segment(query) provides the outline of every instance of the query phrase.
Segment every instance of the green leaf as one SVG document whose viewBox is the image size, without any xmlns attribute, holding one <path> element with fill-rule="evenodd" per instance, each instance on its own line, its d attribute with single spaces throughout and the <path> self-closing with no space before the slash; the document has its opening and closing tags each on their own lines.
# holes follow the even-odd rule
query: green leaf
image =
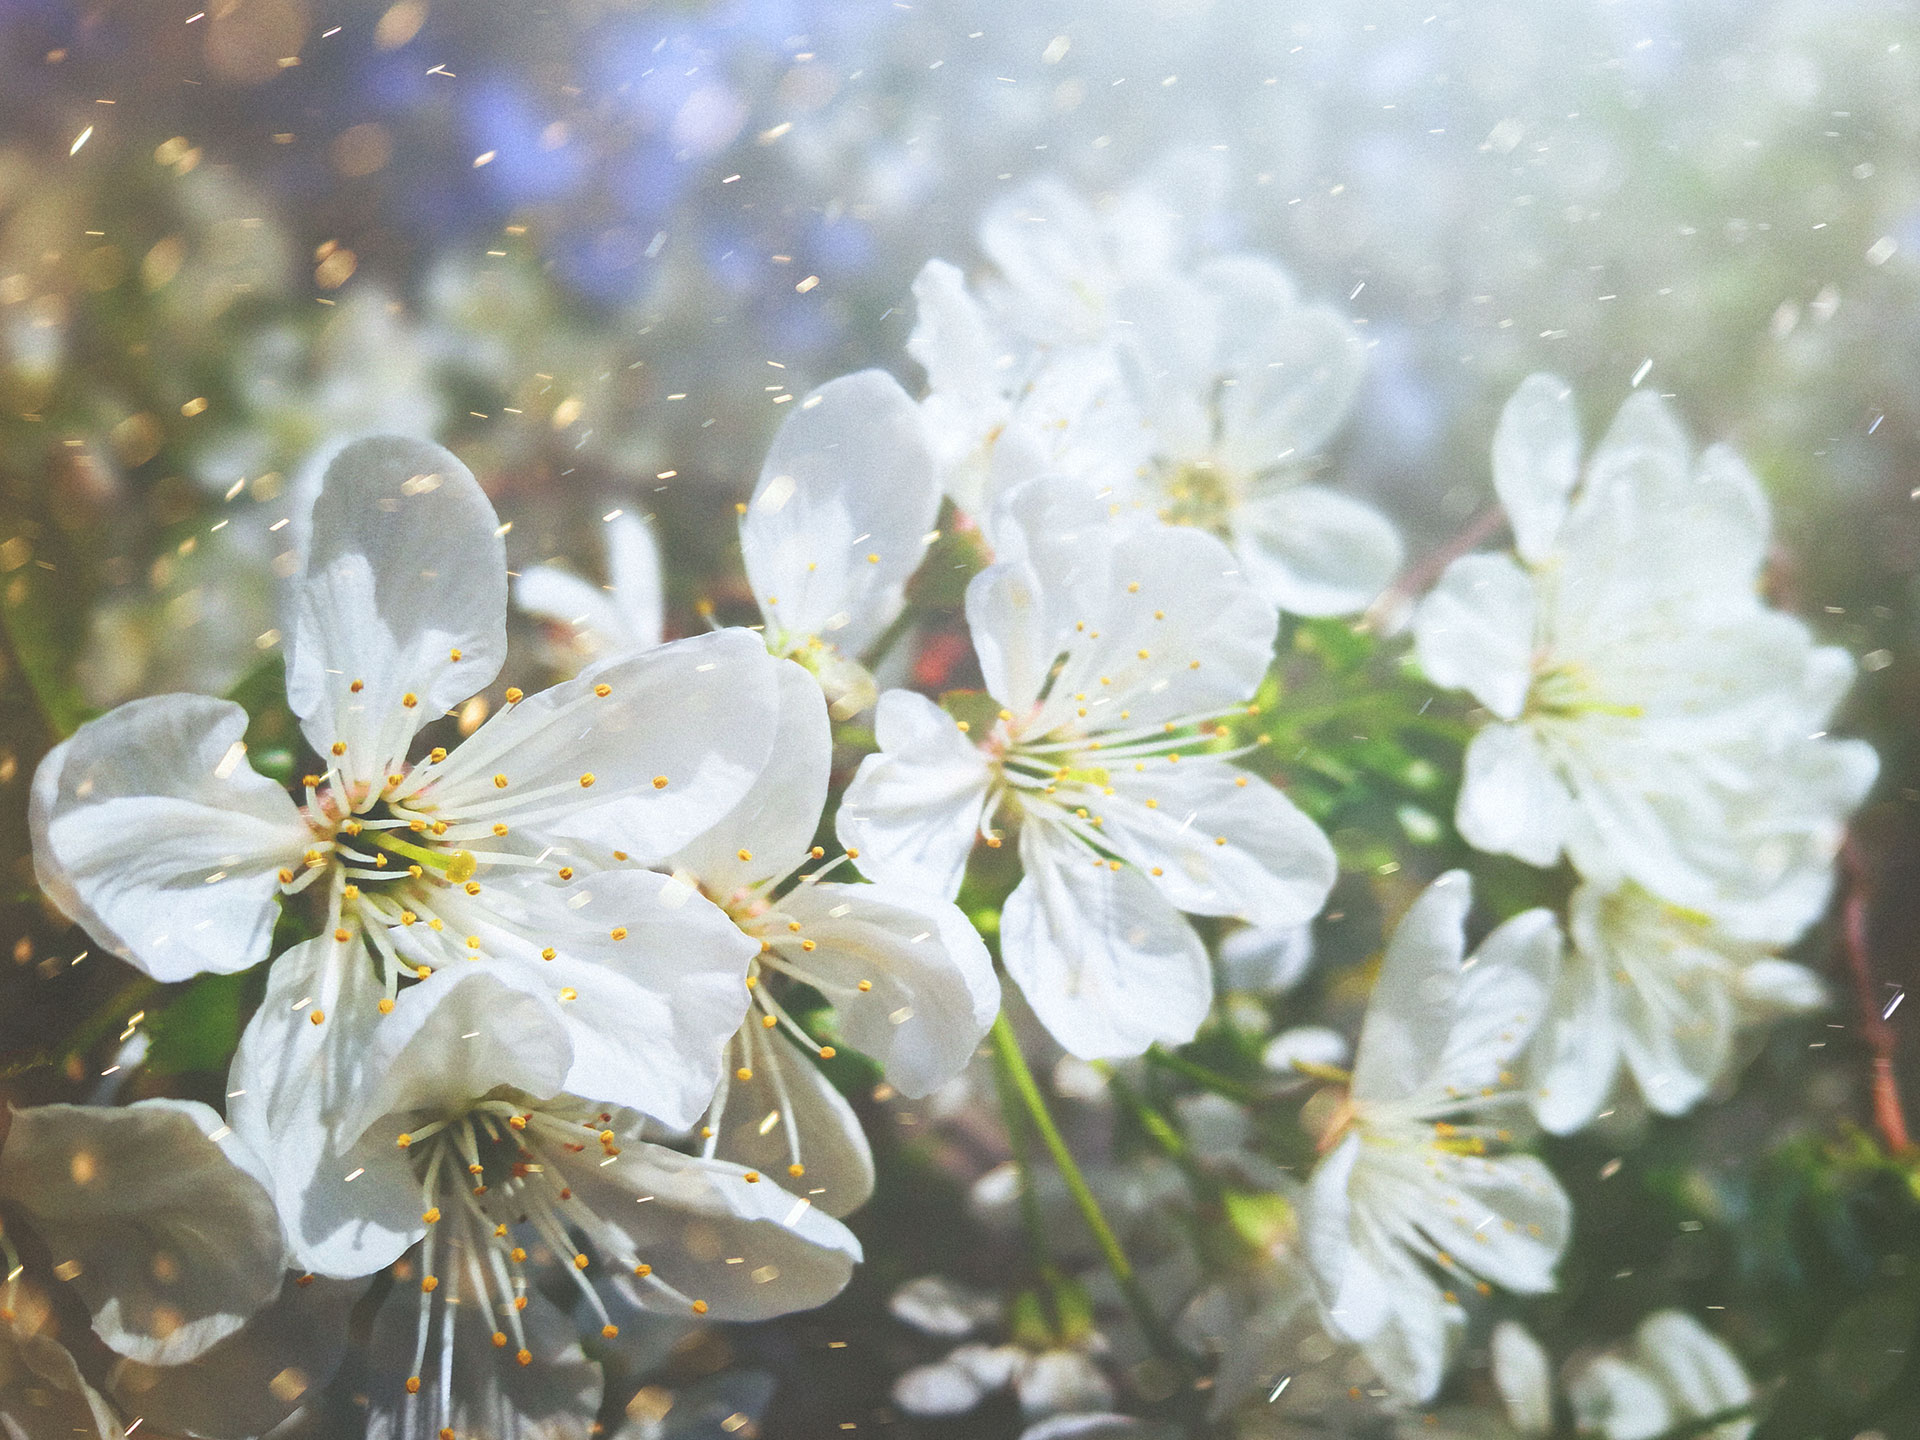
<svg viewBox="0 0 1920 1440">
<path fill-rule="evenodd" d="M 189 983 L 175 1001 L 147 1021 L 152 1043 L 145 1064 L 148 1072 L 161 1077 L 195 1071 L 225 1071 L 240 1036 L 242 1010 L 249 976 L 244 972 L 231 975 L 204 975 Z"/>
</svg>

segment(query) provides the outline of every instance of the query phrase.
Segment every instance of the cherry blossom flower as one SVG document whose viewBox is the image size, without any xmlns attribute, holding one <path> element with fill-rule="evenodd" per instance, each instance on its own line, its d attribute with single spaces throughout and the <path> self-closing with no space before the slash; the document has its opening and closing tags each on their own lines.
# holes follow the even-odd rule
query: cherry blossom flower
<svg viewBox="0 0 1920 1440">
<path fill-rule="evenodd" d="M 1517 1107 L 1511 1069 L 1544 1011 L 1562 941 L 1551 912 L 1532 909 L 1502 924 L 1463 962 L 1471 884 L 1465 872 L 1452 871 L 1429 885 L 1403 918 L 1391 939 L 1361 1033 L 1349 1096 L 1320 1141 L 1324 1157 L 1310 1179 L 1305 1226 L 1306 1252 L 1332 1331 L 1359 1343 L 1390 1389 L 1405 1401 L 1425 1401 L 1440 1387 L 1452 1331 L 1464 1318 L 1457 1287 L 1501 1287 L 1529 1295 L 1553 1288 L 1553 1268 L 1570 1235 L 1570 1203 L 1549 1170 L 1536 1157 L 1499 1151 L 1512 1137 L 1495 1112 Z"/>
<path fill-rule="evenodd" d="M 924 697 L 888 691 L 876 712 L 880 753 L 864 759 L 839 811 L 838 833 L 869 876 L 954 897 L 977 835 L 998 846 L 997 816 L 1017 824 L 1024 877 L 1001 914 L 1002 959 L 1039 1017 L 1065 1048 L 1083 1058 L 1123 1056 L 1191 1037 L 1211 1003 L 1212 981 L 1204 945 L 1179 912 L 1235 916 L 1260 925 L 1300 925 L 1317 912 L 1336 875 L 1327 838 L 1278 791 L 1211 748 L 1220 716 L 1236 712 L 1262 680 L 1270 657 L 1275 614 L 1244 582 L 1224 545 L 1199 531 L 1113 532 L 1088 496 L 1069 482 L 1040 481 L 1015 492 L 1000 523 L 1004 558 L 970 582 L 966 603 L 973 643 L 1000 718 L 979 743 Z"/>
<path fill-rule="evenodd" d="M 1816 1009 L 1825 999 L 1819 978 L 1803 967 L 1774 957 L 1769 946 L 1735 938 L 1704 916 L 1681 909 L 1628 882 L 1610 892 L 1590 883 L 1578 887 L 1570 903 L 1568 947 L 1552 1002 L 1527 1059 L 1534 1112 L 1548 1130 L 1564 1134 L 1584 1126 L 1604 1106 L 1623 1067 L 1653 1110 L 1671 1116 L 1691 1109 L 1732 1066 L 1737 1027 Z"/>
<path fill-rule="evenodd" d="M 643 1139 L 640 1116 L 565 1093 L 573 1035 L 557 999 L 513 972 L 476 967 L 443 973 L 407 990 L 373 1036 L 354 1108 L 317 1147 L 303 1155 L 282 1144 L 274 1180 L 295 1261 L 320 1274 L 356 1277 L 393 1264 L 399 1284 L 375 1321 L 374 1434 L 414 1435 L 420 1426 L 500 1432 L 509 1416 L 576 1415 L 590 1422 L 600 1387 L 557 1312 L 535 1286 L 529 1257 L 549 1250 L 610 1335 L 617 1333 L 587 1272 L 596 1265 L 611 1267 L 631 1302 L 666 1314 L 752 1320 L 824 1303 L 844 1285 L 861 1250 L 849 1232 L 806 1202 L 738 1166 L 679 1153 Z M 234 1119 L 243 1134 L 261 1129 L 262 1108 L 238 1100 Z"/>
<path fill-rule="evenodd" d="M 830 882 L 823 850 L 810 846 L 827 798 L 832 746 L 827 710 L 812 678 L 797 665 L 781 664 L 781 726 L 762 779 L 727 817 L 667 862 L 674 874 L 714 900 L 759 948 L 746 979 L 753 998 L 746 1022 L 730 1042 L 723 1077 L 704 1122 L 705 1152 L 761 1169 L 809 1197 L 828 1214 L 843 1215 L 866 1201 L 874 1175 L 866 1139 L 852 1110 L 810 1057 L 835 1053 L 810 1038 L 782 1005 L 782 988 L 804 984 L 832 1004 L 838 1036 L 879 1063 L 890 1084 L 909 1098 L 925 1096 L 963 1070 L 999 1010 L 1000 988 L 984 944 L 958 908 L 942 897 L 897 885 Z"/>
<path fill-rule="evenodd" d="M 1507 405 L 1494 444 L 1494 482 L 1513 525 L 1518 557 L 1478 554 L 1455 560 L 1415 616 L 1419 660 L 1436 684 L 1467 689 L 1496 717 L 1470 745 L 1457 822 L 1471 844 L 1546 867 L 1565 853 L 1584 877 L 1610 887 L 1628 878 L 1666 901 L 1711 916 L 1738 939 L 1789 942 L 1824 908 L 1844 818 L 1872 784 L 1878 761 L 1864 742 L 1827 739 L 1827 727 L 1854 674 L 1845 652 L 1815 645 L 1806 625 L 1763 604 L 1756 587 L 1769 536 L 1768 508 L 1754 477 L 1726 446 L 1712 446 L 1694 463 L 1686 437 L 1663 401 L 1648 391 L 1631 395 L 1580 477 L 1578 428 L 1568 387 L 1550 376 L 1532 376 Z"/>
<path fill-rule="evenodd" d="M 1750 1405 L 1755 1396 L 1753 1386 L 1734 1352 L 1686 1313 L 1670 1309 L 1650 1314 L 1637 1329 L 1630 1347 L 1596 1357 L 1569 1376 L 1566 1387 L 1580 1434 L 1597 1434 L 1607 1440 L 1653 1440 L 1688 1422 L 1699 1421 Z M 1737 1418 L 1697 1432 L 1707 1440 L 1746 1440 L 1756 1427 L 1753 1419 Z"/>
<path fill-rule="evenodd" d="M 299 806 L 245 762 L 245 713 L 228 701 L 169 695 L 132 702 L 87 725 L 45 759 L 35 779 L 32 815 L 37 870 L 45 890 L 101 942 L 159 980 L 243 969 L 265 957 L 282 899 L 313 889 L 323 915 L 319 934 L 278 960 L 239 1082 L 338 1113 L 351 1096 L 367 1035 L 406 985 L 451 963 L 521 968 L 569 1006 L 577 1090 L 644 1105 L 669 1123 L 691 1123 L 718 1080 L 718 1044 L 737 1026 L 745 998 L 739 984 L 752 948 L 713 906 L 670 878 L 644 870 L 728 811 L 765 763 L 777 716 L 775 670 L 755 636 L 730 630 L 606 661 L 537 696 L 508 689 L 504 706 L 463 744 L 412 758 L 420 730 L 493 680 L 505 653 L 506 572 L 495 515 L 470 473 L 444 449 L 385 438 L 351 445 L 333 464 L 314 512 L 312 545 L 288 625 L 288 700 L 323 768 L 305 777 Z"/>
</svg>

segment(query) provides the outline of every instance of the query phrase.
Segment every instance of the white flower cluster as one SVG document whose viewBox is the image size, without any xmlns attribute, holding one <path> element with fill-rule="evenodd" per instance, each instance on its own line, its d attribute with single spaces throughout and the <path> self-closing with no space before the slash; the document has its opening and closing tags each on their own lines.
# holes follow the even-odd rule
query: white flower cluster
<svg viewBox="0 0 1920 1440">
<path fill-rule="evenodd" d="M 1080 1061 L 1112 1062 L 1192 1039 L 1214 1005 L 1213 958 L 1190 916 L 1225 918 L 1263 947 L 1296 940 L 1337 880 L 1333 845 L 1232 740 L 1272 665 L 1278 618 L 1358 612 L 1399 570 L 1401 541 L 1377 511 L 1315 479 L 1315 456 L 1355 394 L 1362 352 L 1351 330 L 1259 256 L 1191 253 L 1204 198 L 1159 177 L 1102 210 L 1051 184 L 1021 190 L 982 224 L 993 273 L 975 286 L 938 261 L 916 283 L 924 401 L 872 370 L 806 395 L 777 436 L 740 522 L 741 553 L 763 624 L 664 642 L 661 558 L 643 521 L 609 528 L 611 594 L 548 566 L 518 577 L 520 606 L 545 622 L 573 679 L 505 703 L 462 739 L 444 719 L 495 682 L 507 655 L 505 529 L 467 468 L 435 445 L 385 437 L 349 444 L 326 470 L 285 624 L 287 700 L 317 761 L 292 795 L 251 767 L 239 705 L 183 694 L 136 700 L 87 725 L 43 761 L 31 813 L 40 884 L 98 942 L 162 982 L 271 964 L 230 1071 L 228 1119 L 166 1101 L 107 1113 L 94 1130 L 51 1108 L 15 1120 L 0 1180 L 75 1259 L 101 1336 L 137 1364 L 148 1414 L 205 1403 L 211 1383 L 169 1376 L 243 1327 L 281 1324 L 282 1269 L 325 1278 L 283 1303 L 340 1305 L 324 1284 L 391 1274 L 367 1350 L 370 1435 L 585 1435 L 602 1385 L 542 1281 L 564 1275 L 609 1342 L 625 1309 L 751 1320 L 823 1303 L 844 1286 L 861 1247 L 839 1220 L 870 1198 L 874 1163 L 857 1117 L 815 1061 L 833 1056 L 803 995 L 906 1096 L 926 1096 L 964 1069 L 1001 1009 L 995 965 L 957 900 L 982 870 L 1019 875 L 998 914 L 999 961 L 1051 1037 Z M 1469 876 L 1445 873 L 1405 911 L 1386 948 L 1349 1077 L 1325 1064 L 1327 1033 L 1286 1051 L 1338 1089 L 1306 1122 L 1321 1157 L 1305 1187 L 1272 1186 L 1290 1215 L 1246 1292 L 1253 1318 L 1226 1341 L 1217 1401 L 1229 1404 L 1304 1316 L 1410 1403 L 1436 1394 L 1476 1294 L 1547 1292 L 1572 1226 L 1567 1194 L 1521 1143 L 1528 1102 L 1549 1130 L 1573 1130 L 1602 1108 L 1622 1059 L 1656 1110 L 1685 1110 L 1729 1069 L 1734 1025 L 1817 998 L 1809 975 L 1775 957 L 1823 908 L 1841 825 L 1876 773 L 1869 748 L 1824 737 L 1852 664 L 1757 596 L 1769 525 L 1757 484 L 1724 448 L 1698 463 L 1661 402 L 1635 395 L 1584 471 L 1567 388 L 1536 376 L 1507 407 L 1493 457 L 1518 554 L 1457 559 L 1416 612 L 1417 656 L 1436 684 L 1468 689 L 1490 714 L 1467 754 L 1458 829 L 1476 847 L 1578 872 L 1566 926 L 1544 907 L 1507 918 L 1468 953 Z M 973 722 L 874 678 L 946 498 L 991 551 L 964 600 L 984 700 Z M 950 1412 L 1009 1382 L 1027 1403 L 1063 1360 L 984 1346 L 908 1387 Z M 873 708 L 875 743 L 839 800 L 835 861 L 814 841 L 829 803 L 833 725 Z M 1586 1371 L 1580 1413 L 1624 1415 L 1664 1385 L 1617 1358 Z M 198 1224 L 123 1237 L 110 1206 L 232 1208 L 218 1246 Z M 21 1363 L 110 1428 L 108 1406 L 17 1323 Z M 197 1433 L 257 1433 L 262 1424 L 183 1419 Z M 1679 1344 L 1641 1337 L 1656 1369 Z"/>
</svg>

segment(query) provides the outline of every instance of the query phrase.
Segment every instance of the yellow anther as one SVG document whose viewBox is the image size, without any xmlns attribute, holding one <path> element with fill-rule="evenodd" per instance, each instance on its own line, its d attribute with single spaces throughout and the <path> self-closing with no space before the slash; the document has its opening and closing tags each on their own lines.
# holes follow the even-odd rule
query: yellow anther
<svg viewBox="0 0 1920 1440">
<path fill-rule="evenodd" d="M 872 981 L 863 979 L 858 982 L 858 988 L 860 992 L 865 993 L 870 992 L 872 988 Z"/>
<path fill-rule="evenodd" d="M 751 852 L 745 848 L 741 848 L 736 851 L 738 860 L 743 863 L 751 861 L 753 857 Z"/>
<path fill-rule="evenodd" d="M 795 933 L 799 932 L 802 928 L 801 922 L 790 920 L 787 926 L 788 930 Z"/>
<path fill-rule="evenodd" d="M 611 693 L 611 686 L 604 683 L 594 685 L 594 694 L 599 698 L 607 698 Z"/>
<path fill-rule="evenodd" d="M 651 1274 L 651 1265 L 644 1263 L 637 1263 L 633 1268 L 633 1275 L 643 1278 Z"/>
<path fill-rule="evenodd" d="M 431 1207 L 422 1214 L 422 1221 L 428 1224 L 435 1224 L 441 1219 L 441 1213 L 437 1207 Z"/>
<path fill-rule="evenodd" d="M 449 827 L 446 821 L 442 820 L 435 820 L 431 822 L 430 828 L 435 835 L 444 835 Z"/>
<path fill-rule="evenodd" d="M 421 1280 L 420 1287 L 423 1292 L 431 1293 L 438 1288 L 438 1277 L 427 1275 Z"/>
<path fill-rule="evenodd" d="M 795 1162 L 788 1167 L 788 1174 L 793 1178 L 799 1178 L 803 1176 L 805 1172 L 805 1168 L 802 1164 Z"/>
<path fill-rule="evenodd" d="M 554 947 L 549 946 L 542 949 L 541 954 L 541 958 L 546 961 L 552 961 L 558 953 Z"/>
<path fill-rule="evenodd" d="M 357 694 L 364 690 L 364 681 L 360 679 L 355 679 L 350 684 L 350 692 Z"/>
<path fill-rule="evenodd" d="M 1144 648 L 1137 651 L 1137 658 L 1144 661 L 1150 659 L 1150 652 Z"/>
<path fill-rule="evenodd" d="M 302 781 L 303 788 L 316 788 L 321 784 L 323 777 L 320 775 L 311 773 L 303 776 Z"/>
<path fill-rule="evenodd" d="M 516 1362 L 523 1367 L 529 1366 L 533 1358 L 530 1350 L 523 1348 L 516 1353 Z"/>
<path fill-rule="evenodd" d="M 416 967 L 415 972 L 417 978 L 422 979 L 430 978 L 433 972 L 430 966 L 423 964 Z M 435 921 L 430 923 L 437 927 L 439 922 Z"/>
<path fill-rule="evenodd" d="M 1214 838 L 1216 846 L 1224 846 L 1228 843 L 1226 837 L 1223 836 Z"/>
<path fill-rule="evenodd" d="M 520 1311 L 524 1311 L 527 1307 L 528 1301 L 528 1297 L 523 1295 L 515 1297 L 513 1302 L 515 1310 Z"/>
<path fill-rule="evenodd" d="M 578 999 L 578 991 L 571 987 L 565 987 L 559 993 L 559 998 L 564 1002 L 570 1002 Z"/>
<path fill-rule="evenodd" d="M 878 553 L 870 552 L 867 557 L 868 563 L 873 564 L 879 563 L 880 557 Z"/>
<path fill-rule="evenodd" d="M 1003 721 L 1011 721 L 1014 717 L 1010 710 L 1003 708 L 998 713 L 998 718 Z"/>
<path fill-rule="evenodd" d="M 342 898 L 348 900 L 357 899 L 360 893 L 358 887 L 352 884 L 348 884 L 343 887 Z"/>
<path fill-rule="evenodd" d="M 576 1269 L 584 1271 L 589 1265 L 589 1257 L 583 1253 L 576 1253 L 573 1259 L 573 1263 Z"/>
<path fill-rule="evenodd" d="M 478 882 L 468 881 L 463 888 L 469 896 L 477 896 L 482 892 L 482 887 Z"/>
<path fill-rule="evenodd" d="M 835 1058 L 837 1052 L 833 1046 L 822 1046 L 818 1052 L 819 1058 L 824 1059 L 830 1059 Z"/>
<path fill-rule="evenodd" d="M 493 1345 L 497 1348 L 505 1348 L 508 1342 L 508 1336 L 503 1332 L 497 1331 L 491 1336 Z"/>
<path fill-rule="evenodd" d="M 283 867 L 277 871 L 277 879 L 282 884 L 290 884 L 294 877 L 294 872 L 288 868 Z"/>
<path fill-rule="evenodd" d="M 442 762 L 446 759 L 448 752 L 444 747 L 436 747 L 429 753 L 429 763 L 437 764 Z"/>
<path fill-rule="evenodd" d="M 621 941 L 627 938 L 629 932 L 626 927 L 615 927 L 610 932 L 610 938 L 615 941 Z"/>
<path fill-rule="evenodd" d="M 505 789 L 509 783 L 508 777 L 503 773 L 493 776 L 493 782 L 496 788 Z"/>
<path fill-rule="evenodd" d="M 957 729 L 963 733 L 970 733 L 970 725 L 967 721 L 961 720 L 956 722 Z"/>
<path fill-rule="evenodd" d="M 572 867 L 568 866 L 561 866 L 557 873 L 559 878 L 564 881 L 571 880 L 575 873 Z"/>
<path fill-rule="evenodd" d="M 517 704 L 524 696 L 524 692 L 517 687 L 509 687 L 505 693 L 505 699 L 508 704 Z"/>
<path fill-rule="evenodd" d="M 857 860 L 860 855 L 860 851 L 854 847 L 848 847 L 845 852 L 847 859 Z"/>
<path fill-rule="evenodd" d="M 704 1314 L 708 1312 L 709 1308 L 708 1303 L 703 1300 L 694 1300 L 690 1305 L 695 1314 Z"/>
<path fill-rule="evenodd" d="M 749 1183 L 758 1183 L 760 1177 L 757 1171 L 748 1170 L 744 1173 L 742 1178 Z"/>
<path fill-rule="evenodd" d="M 602 1326 L 601 1334 L 604 1339 L 612 1339 L 617 1338 L 619 1331 L 617 1326 L 611 1323 Z"/>
<path fill-rule="evenodd" d="M 666 788 L 669 782 L 665 775 L 656 775 L 652 781 L 653 787 L 658 790 Z"/>
<path fill-rule="evenodd" d="M 771 1014 L 763 1015 L 761 1022 L 764 1029 L 773 1029 L 778 1023 L 777 1017 Z"/>
<path fill-rule="evenodd" d="M 1140 589 L 1139 581 L 1129 582 L 1127 587 L 1128 593 L 1138 593 Z"/>
<path fill-rule="evenodd" d="M 414 692 L 406 692 L 402 698 L 402 703 L 404 707 L 409 709 L 416 708 L 419 702 L 418 697 Z"/>
<path fill-rule="evenodd" d="M 462 657 L 462 651 L 457 647 L 450 650 L 449 654 L 451 662 L 459 662 Z"/>
<path fill-rule="evenodd" d="M 1164 871 L 1161 867 L 1155 866 L 1151 868 L 1150 873 L 1154 876 L 1158 877 L 1163 875 Z"/>
<path fill-rule="evenodd" d="M 601 1131 L 598 1138 L 603 1145 L 612 1143 L 616 1137 L 614 1131 L 609 1129 Z"/>
<path fill-rule="evenodd" d="M 332 754 L 337 757 L 342 756 L 346 753 L 346 744 L 342 741 L 335 741 L 330 748 Z"/>
<path fill-rule="evenodd" d="M 510 1258 L 513 1263 L 518 1264 L 523 1263 L 527 1257 L 527 1253 L 524 1248 L 516 1247 L 510 1252 Z"/>
<path fill-rule="evenodd" d="M 418 922 L 418 915 L 410 910 L 403 910 L 401 914 L 401 922 L 403 926 L 410 926 Z"/>
<path fill-rule="evenodd" d="M 812 952 L 816 947 L 816 942 L 810 939 L 802 939 L 801 944 L 803 951 Z"/>
<path fill-rule="evenodd" d="M 1192 670 L 1196 670 L 1200 667 L 1201 663 L 1197 658 L 1189 663 L 1189 668 Z"/>
<path fill-rule="evenodd" d="M 421 1379 L 417 1376 L 409 1376 L 405 1383 L 405 1388 L 409 1394 L 418 1394 L 421 1388 Z"/>
<path fill-rule="evenodd" d="M 412 1143 L 412 1136 L 407 1133 L 401 1133 L 397 1138 L 396 1143 L 398 1147 L 404 1149 L 409 1147 Z"/>
<path fill-rule="evenodd" d="M 811 847 L 809 852 L 810 856 L 815 859 L 823 858 L 825 853 L 824 848 L 818 845 Z"/>
<path fill-rule="evenodd" d="M 750 1081 L 753 1077 L 753 1072 L 749 1067 L 743 1066 L 735 1070 L 735 1079 L 743 1083 Z"/>
<path fill-rule="evenodd" d="M 581 774 L 579 779 L 579 783 L 582 788 L 590 788 L 595 782 L 595 777 L 591 772 Z"/>
<path fill-rule="evenodd" d="M 310 1014 L 309 1018 L 311 1023 L 316 1026 L 324 1023 L 325 1018 L 325 1012 L 320 1009 L 314 1009 Z"/>
<path fill-rule="evenodd" d="M 466 937 L 466 944 L 469 949 L 477 950 L 481 948 L 482 940 L 478 935 L 470 935 Z"/>
<path fill-rule="evenodd" d="M 391 1014 L 395 1006 L 395 1002 L 392 998 L 382 997 L 377 1003 L 377 1008 L 382 1015 Z"/>
</svg>

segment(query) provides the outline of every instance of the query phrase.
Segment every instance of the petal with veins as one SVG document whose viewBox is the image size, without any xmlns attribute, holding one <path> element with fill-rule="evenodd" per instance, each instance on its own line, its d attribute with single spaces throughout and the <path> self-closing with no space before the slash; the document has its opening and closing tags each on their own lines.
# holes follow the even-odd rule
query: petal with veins
<svg viewBox="0 0 1920 1440">
<path fill-rule="evenodd" d="M 1297 615 L 1322 616 L 1350 614 L 1366 607 L 1388 586 L 1404 561 L 1404 546 L 1397 528 L 1373 506 L 1328 487 L 1301 484 L 1274 488 L 1251 497 L 1236 510 L 1232 519 L 1233 544 L 1251 583 L 1278 608 Z"/>
<path fill-rule="evenodd" d="M 827 1215 L 841 1217 L 863 1206 L 873 1193 L 875 1174 L 871 1148 L 854 1110 L 811 1058 L 783 1035 L 755 1032 L 750 1024 L 728 1049 L 729 1063 L 739 1062 L 737 1071 L 726 1079 L 725 1103 L 716 1127 L 715 1152 L 720 1159 L 752 1168 Z M 790 1174 L 793 1163 L 804 1167 L 801 1177 Z"/>
<path fill-rule="evenodd" d="M 1416 611 L 1413 626 L 1420 666 L 1437 686 L 1468 690 L 1500 718 L 1511 721 L 1520 715 L 1533 682 L 1532 669 L 1536 621 L 1533 581 L 1508 556 L 1471 554 L 1454 561 Z"/>
<path fill-rule="evenodd" d="M 1493 483 L 1515 535 L 1515 548 L 1529 563 L 1539 563 L 1551 553 L 1579 473 L 1580 447 L 1579 422 L 1570 387 L 1557 376 L 1536 373 L 1525 380 L 1504 406 L 1493 444 Z"/>
<path fill-rule="evenodd" d="M 278 869 L 298 865 L 311 836 L 285 792 L 247 765 L 241 740 L 248 719 L 238 704 L 197 696 L 173 695 L 136 700 L 88 723 L 44 758 L 35 776 L 30 810 L 36 877 L 51 899 L 101 943 L 157 979 L 174 982 L 205 971 L 228 974 L 256 964 L 267 952 L 277 911 Z"/>
<path fill-rule="evenodd" d="M 877 881 L 950 898 L 957 896 L 988 797 L 990 774 L 986 758 L 958 729 L 953 719 L 924 697 L 908 691 L 889 691 L 881 697 L 875 716 L 879 753 L 865 757 L 845 794 L 836 821 L 838 838 L 850 851 L 858 850 L 861 871 Z"/>
</svg>

